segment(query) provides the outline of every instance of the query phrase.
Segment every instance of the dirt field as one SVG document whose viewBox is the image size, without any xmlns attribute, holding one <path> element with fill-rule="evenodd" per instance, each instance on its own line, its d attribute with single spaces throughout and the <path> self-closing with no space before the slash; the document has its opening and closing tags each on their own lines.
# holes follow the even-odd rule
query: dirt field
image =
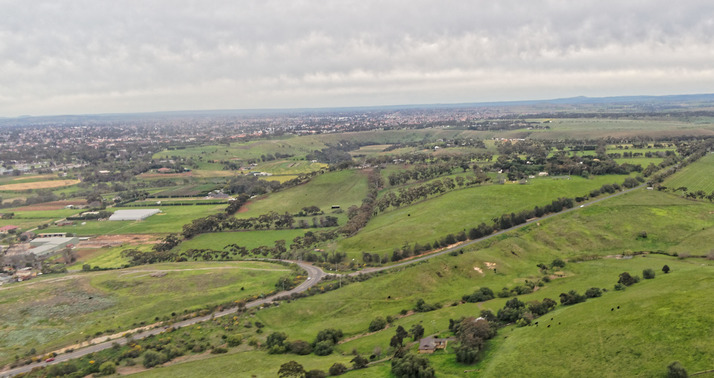
<svg viewBox="0 0 714 378">
<path fill-rule="evenodd" d="M 127 234 L 125 235 L 103 235 L 92 238 L 86 241 L 79 242 L 77 248 L 81 249 L 100 248 L 108 246 L 112 247 L 124 245 L 139 245 L 156 243 L 158 241 L 156 237 L 152 235 L 136 234 Z"/>
<path fill-rule="evenodd" d="M 51 180 L 47 181 L 42 181 L 26 183 L 8 184 L 4 185 L 0 185 L 0 191 L 16 191 L 32 189 L 37 189 L 54 188 L 73 185 L 79 183 L 79 180 Z"/>
<path fill-rule="evenodd" d="M 36 204 L 23 207 L 22 208 L 23 211 L 42 211 L 57 210 L 64 209 L 68 205 L 86 205 L 86 200 L 61 200 L 59 201 L 55 201 Z"/>
</svg>

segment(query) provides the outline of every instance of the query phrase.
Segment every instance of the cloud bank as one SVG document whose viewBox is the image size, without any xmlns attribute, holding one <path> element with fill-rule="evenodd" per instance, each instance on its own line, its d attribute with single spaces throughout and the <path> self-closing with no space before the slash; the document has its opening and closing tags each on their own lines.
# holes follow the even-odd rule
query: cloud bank
<svg viewBox="0 0 714 378">
<path fill-rule="evenodd" d="M 202 109 L 312 107 L 520 100 L 586 95 L 591 96 L 646 94 L 709 93 L 714 84 L 714 3 L 695 1 L 534 1 L 201 1 L 0 1 L 0 116 Z"/>
</svg>

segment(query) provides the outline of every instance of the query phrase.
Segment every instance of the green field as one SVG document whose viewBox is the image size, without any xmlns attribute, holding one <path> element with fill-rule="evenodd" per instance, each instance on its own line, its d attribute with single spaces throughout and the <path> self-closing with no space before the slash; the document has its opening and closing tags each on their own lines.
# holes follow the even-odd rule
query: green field
<svg viewBox="0 0 714 378">
<path fill-rule="evenodd" d="M 422 324 L 426 334 L 448 335 L 448 320 L 464 316 L 477 316 L 481 309 L 498 310 L 507 300 L 499 298 L 479 304 L 450 305 L 477 288 L 487 286 L 495 291 L 541 277 L 535 264 L 550 261 L 557 256 L 577 257 L 599 255 L 600 259 L 567 263 L 563 277 L 555 279 L 532 294 L 518 296 L 523 302 L 548 297 L 556 299 L 560 293 L 570 290 L 584 291 L 590 287 L 609 288 L 603 297 L 572 306 L 561 306 L 541 319 L 542 327 L 505 328 L 490 342 L 481 362 L 473 366 L 457 364 L 452 349 L 428 357 L 440 377 L 461 377 L 464 370 L 478 369 L 485 376 L 588 376 L 591 371 L 602 371 L 604 376 L 660 376 L 671 361 L 679 360 L 692 372 L 709 369 L 708 363 L 714 356 L 711 333 L 714 328 L 714 317 L 709 310 L 713 304 L 709 294 L 714 285 L 712 261 L 694 258 L 684 260 L 655 254 L 621 259 L 610 257 L 615 243 L 620 240 L 632 247 L 638 242 L 622 224 L 642 219 L 638 227 L 661 227 L 652 231 L 653 236 L 662 234 L 667 244 L 685 243 L 693 236 L 680 231 L 714 227 L 714 219 L 710 214 L 714 205 L 683 200 L 665 193 L 641 190 L 588 208 L 543 221 L 540 226 L 534 225 L 470 247 L 463 255 L 439 257 L 428 262 L 347 286 L 341 289 L 257 312 L 255 318 L 266 324 L 266 334 L 275 331 L 287 332 L 290 340 L 312 340 L 319 330 L 330 327 L 342 329 L 353 340 L 339 345 L 336 356 L 319 358 L 288 355 L 258 359 L 253 352 L 170 366 L 150 372 L 153 376 L 192 375 L 201 364 L 211 366 L 204 376 L 215 376 L 233 366 L 249 366 L 255 376 L 273 376 L 279 364 L 292 360 L 322 369 L 354 351 L 368 356 L 378 345 L 387 355 L 389 342 L 397 324 L 409 329 L 413 324 Z M 366 334 L 369 322 L 376 316 L 396 315 L 403 309 L 411 309 L 418 298 L 445 305 L 441 310 L 410 315 L 396 320 L 391 328 L 372 334 Z M 611 290 L 623 270 L 639 276 L 644 268 L 653 268 L 657 273 L 655 280 L 644 280 L 622 292 Z M 349 373 L 348 377 L 389 377 L 389 361 L 366 369 Z M 673 269 L 667 276 L 659 271 L 665 263 Z M 496 265 L 497 273 L 487 269 L 487 263 Z M 667 211 L 659 217 L 652 217 L 653 212 Z"/>
<path fill-rule="evenodd" d="M 681 187 L 686 187 L 688 192 L 693 192 L 702 190 L 708 194 L 714 192 L 714 163 L 714 154 L 710 153 L 693 163 L 683 168 L 662 183 L 669 188 L 675 189 Z"/>
<path fill-rule="evenodd" d="M 86 258 L 80 258 L 73 264 L 68 267 L 69 270 L 78 270 L 82 269 L 83 265 L 87 264 L 93 267 L 97 266 L 101 268 L 119 268 L 129 263 L 129 259 L 122 257 L 121 252 L 128 249 L 138 249 L 143 251 L 147 251 L 151 249 L 152 245 L 144 245 L 140 246 L 129 246 L 102 248 L 92 251 L 88 254 Z"/>
<path fill-rule="evenodd" d="M 160 264 L 113 271 L 87 273 L 48 277 L 1 287 L 0 324 L 2 331 L 0 338 L 0 363 L 8 363 L 16 353 L 22 354 L 34 346 L 39 352 L 46 351 L 74 342 L 84 341 L 85 335 L 93 336 L 98 332 L 121 332 L 144 323 L 149 324 L 174 312 L 180 313 L 272 291 L 279 278 L 290 274 L 290 269 L 281 265 L 259 262 L 223 262 L 219 263 L 184 263 Z M 157 271 L 166 275 L 150 276 Z"/>
<path fill-rule="evenodd" d="M 171 206 L 163 207 L 157 205 L 161 212 L 142 221 L 86 221 L 86 224 L 82 225 L 83 222 L 77 222 L 73 225 L 60 227 L 49 227 L 43 232 L 62 232 L 73 233 L 77 235 L 133 234 L 170 233 L 174 233 L 181 232 L 183 225 L 189 223 L 194 219 L 217 213 L 225 209 L 225 205 L 185 206 Z"/>
<path fill-rule="evenodd" d="M 319 206 L 324 212 L 329 214 L 332 205 L 338 205 L 344 210 L 353 205 L 360 205 L 367 192 L 366 175 L 356 170 L 344 170 L 324 174 L 317 176 L 307 183 L 302 185 L 252 200 L 246 204 L 236 217 L 253 217 L 273 211 L 281 213 L 286 211 L 292 214 L 296 213 L 306 206 Z"/>
<path fill-rule="evenodd" d="M 570 180 L 547 178 L 531 179 L 527 185 L 514 184 L 498 185 L 487 185 L 452 191 L 416 204 L 379 214 L 370 221 L 366 227 L 353 237 L 342 240 L 339 244 L 340 249 L 353 254 L 363 251 L 382 254 L 391 252 L 394 247 L 400 246 L 407 242 L 431 243 L 449 233 L 454 233 L 474 227 L 483 222 L 490 224 L 492 219 L 505 213 L 516 212 L 527 209 L 531 209 L 536 205 L 543 206 L 560 197 L 572 197 L 585 195 L 604 184 L 624 181 L 625 176 L 594 176 L 589 179 L 573 176 Z"/>
</svg>

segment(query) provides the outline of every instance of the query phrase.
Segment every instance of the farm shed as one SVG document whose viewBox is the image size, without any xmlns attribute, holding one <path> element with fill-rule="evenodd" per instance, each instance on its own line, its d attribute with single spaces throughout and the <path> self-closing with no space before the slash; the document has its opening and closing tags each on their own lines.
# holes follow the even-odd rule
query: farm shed
<svg viewBox="0 0 714 378">
<path fill-rule="evenodd" d="M 136 210 L 117 210 L 114 214 L 109 217 L 108 221 L 124 221 L 128 220 L 131 221 L 142 220 L 147 218 L 160 212 L 160 209 L 140 209 Z"/>
</svg>

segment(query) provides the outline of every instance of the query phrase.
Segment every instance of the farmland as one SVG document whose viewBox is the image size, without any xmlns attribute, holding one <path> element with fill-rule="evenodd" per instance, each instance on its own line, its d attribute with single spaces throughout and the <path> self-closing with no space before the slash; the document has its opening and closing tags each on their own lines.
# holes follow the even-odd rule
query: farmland
<svg viewBox="0 0 714 378">
<path fill-rule="evenodd" d="M 370 359 L 367 368 L 347 371 L 346 377 L 391 377 L 391 358 L 404 352 L 416 353 L 417 343 L 407 336 L 401 352 L 393 339 L 396 329 L 423 326 L 424 336 L 457 337 L 448 320 L 493 311 L 497 336 L 480 344 L 471 364 L 456 362 L 464 341 L 451 340 L 447 349 L 426 357 L 438 376 L 460 377 L 466 370 L 479 376 L 584 376 L 595 370 L 606 376 L 655 376 L 664 374 L 668 363 L 679 359 L 691 373 L 710 369 L 714 322 L 707 293 L 713 290 L 711 241 L 714 236 L 714 205 L 705 198 L 685 195 L 698 190 L 711 193 L 711 142 L 702 137 L 714 134 L 711 119 L 679 116 L 587 117 L 574 118 L 500 118 L 433 127 L 375 128 L 364 131 L 269 135 L 234 136 L 181 144 L 178 139 L 142 150 L 148 155 L 123 161 L 132 171 L 97 164 L 65 177 L 83 179 L 63 187 L 5 192 L 30 199 L 27 206 L 5 207 L 0 225 L 18 225 L 23 230 L 49 223 L 41 232 L 62 232 L 91 238 L 80 241 L 74 262 L 63 252 L 44 261 L 45 268 L 59 272 L 0 287 L 0 361 L 24 360 L 61 347 L 164 320 L 174 322 L 185 313 L 203 311 L 285 287 L 284 276 L 293 284 L 316 285 L 289 300 L 248 308 L 122 346 L 110 348 L 77 361 L 77 367 L 93 358 L 116 363 L 120 374 L 139 373 L 146 376 L 244 375 L 275 376 L 281 365 L 294 359 L 306 369 L 328 370 L 336 361 L 350 367 L 355 353 Z M 61 227 L 52 222 L 85 211 L 65 208 L 66 204 L 85 205 L 90 201 L 103 216 L 122 208 L 159 208 L 161 212 L 142 221 L 77 220 Z M 257 257 L 308 261 L 325 273 L 378 273 L 326 277 L 319 283 L 284 265 L 234 259 Z M 524 310 L 512 320 L 498 313 L 516 298 L 528 305 L 546 298 L 555 299 L 547 315 Z M 345 333 L 326 356 L 317 356 L 316 336 L 328 327 Z M 39 185 L 56 181 L 57 175 L 23 175 L 19 181 L 1 177 L 0 185 Z M 166 366 L 147 370 L 138 366 L 149 352 L 128 350 L 138 346 L 165 356 Z M 602 295 L 573 305 L 562 302 L 562 294 L 600 288 Z M 407 266 L 395 265 L 472 239 L 465 247 Z M 623 271 L 644 279 L 630 286 L 614 289 Z M 475 304 L 469 295 L 486 286 L 497 294 Z M 307 353 L 298 355 L 287 342 L 305 341 Z M 376 316 L 387 320 L 385 329 L 369 331 Z M 19 243 L 20 235 L 7 235 L 4 245 Z M 286 345 L 268 345 L 284 333 Z M 653 269 L 657 277 L 645 280 L 644 269 Z"/>
<path fill-rule="evenodd" d="M 685 167 L 680 171 L 675 174 L 664 183 L 669 187 L 674 188 L 685 187 L 687 190 L 692 192 L 702 190 L 708 194 L 714 192 L 714 180 L 710 179 L 714 176 L 714 154 L 709 154 L 690 166 Z"/>
<path fill-rule="evenodd" d="M 216 264 L 204 263 L 191 263 L 156 265 L 119 271 L 100 272 L 66 276 L 60 279 L 47 279 L 35 281 L 31 285 L 18 284 L 2 288 L 3 300 L 1 304 L 3 335 L 0 339 L 0 360 L 7 363 L 16 351 L 34 347 L 47 351 L 65 344 L 84 340 L 84 335 L 119 332 L 132 325 L 148 324 L 173 312 L 194 311 L 208 305 L 228 302 L 273 290 L 279 277 L 290 274 L 290 269 L 274 264 L 254 262 Z M 181 293 L 174 291 L 177 284 L 182 287 Z"/>
<path fill-rule="evenodd" d="M 0 191 L 18 191 L 36 189 L 43 189 L 56 188 L 70 186 L 76 184 L 80 182 L 79 180 L 51 180 L 47 181 L 35 181 L 29 182 L 8 184 L 0 185 Z"/>
<path fill-rule="evenodd" d="M 503 370 L 514 376 L 528 376 L 532 373 L 514 361 L 524 359 L 539 372 L 562 377 L 580 369 L 584 373 L 608 362 L 607 374 L 652 375 L 662 371 L 671 360 L 685 361 L 692 372 L 707 369 L 706 360 L 711 357 L 711 346 L 691 332 L 713 328 L 714 319 L 702 303 L 714 283 L 711 278 L 712 263 L 699 259 L 679 260 L 670 256 L 649 255 L 618 259 L 612 257 L 610 244 L 619 239 L 636 241 L 628 229 L 603 226 L 630 213 L 629 220 L 645 218 L 650 210 L 648 204 L 668 210 L 667 223 L 677 225 L 702 217 L 706 223 L 691 223 L 690 229 L 714 226 L 714 221 L 709 214 L 713 205 L 690 203 L 662 193 L 641 190 L 632 194 L 542 223 L 469 248 L 463 255 L 439 257 L 427 263 L 376 277 L 360 284 L 349 284 L 339 290 L 261 311 L 255 315 L 271 331 L 285 331 L 291 339 L 309 339 L 326 326 L 342 329 L 349 336 L 366 335 L 339 345 L 338 350 L 345 354 L 353 350 L 368 356 L 377 345 L 386 351 L 395 326 L 400 325 L 409 330 L 413 324 L 423 324 L 426 334 L 448 334 L 448 319 L 476 315 L 483 309 L 498 310 L 507 299 L 496 299 L 479 304 L 448 305 L 479 287 L 510 287 L 538 277 L 537 263 L 550 260 L 566 251 L 569 258 L 599 254 L 600 258 L 566 264 L 563 278 L 555 279 L 535 292 L 521 297 L 523 301 L 557 297 L 559 293 L 570 290 L 581 292 L 590 287 L 611 288 L 622 271 L 640 272 L 644 269 L 669 265 L 673 271 L 666 276 L 660 272 L 654 280 L 645 280 L 622 292 L 612 291 L 579 305 L 559 307 L 536 327 L 507 327 L 499 332 L 499 338 L 490 342 L 482 361 L 472 367 L 455 363 L 453 349 L 429 357 L 442 376 L 460 376 L 464 369 L 480 369 L 485 376 L 499 376 Z M 256 371 L 274 375 L 279 364 L 290 359 L 325 370 L 337 358 L 326 358 L 329 362 L 321 364 L 313 357 L 286 356 L 281 360 L 259 362 L 248 352 L 211 359 L 211 366 L 219 371 L 237 363 L 248 364 Z M 376 316 L 394 315 L 413 306 L 417 298 L 444 304 L 442 309 L 397 318 L 390 329 L 365 335 L 369 322 Z M 206 361 L 175 365 L 149 373 L 153 376 L 189 374 Z M 388 362 L 353 372 L 347 376 L 388 376 Z M 680 354 L 671 355 L 669 347 L 649 348 L 652 343 L 669 344 L 673 338 L 687 346 Z M 578 354 L 568 353 L 573 358 L 554 371 L 551 361 L 577 345 Z M 667 232 L 670 244 L 684 243 L 687 235 L 663 229 L 651 231 L 656 235 Z M 554 250 L 552 238 L 557 229 L 568 240 L 582 240 L 577 244 L 569 245 L 564 241 L 556 241 L 564 250 Z M 602 223 L 591 224 L 579 221 L 582 217 L 602 219 Z M 588 335 L 582 349 L 580 337 L 571 338 L 572 333 Z M 662 217 L 642 227 L 664 224 Z M 666 322 L 673 313 L 683 321 Z M 685 354 L 684 350 L 697 350 L 697 357 Z M 680 296 L 679 287 L 687 288 L 687 296 Z M 491 272 L 486 265 L 497 267 L 498 273 Z M 600 340 L 608 340 L 606 349 Z M 543 353 L 551 357 L 542 360 Z"/>
<path fill-rule="evenodd" d="M 98 220 L 76 223 L 69 226 L 47 228 L 45 232 L 66 232 L 81 235 L 129 234 L 165 233 L 180 232 L 183 225 L 196 218 L 219 212 L 225 208 L 225 205 L 187 206 L 172 206 L 162 207 L 157 205 L 161 212 L 142 221 L 112 221 Z"/>
<path fill-rule="evenodd" d="M 392 252 L 390 246 L 398 246 L 408 242 L 431 242 L 448 234 L 478 226 L 482 222 L 488 222 L 504 213 L 517 212 L 537 204 L 542 206 L 559 197 L 571 197 L 587 194 L 590 190 L 598 188 L 602 185 L 625 180 L 617 176 L 599 176 L 591 179 L 584 179 L 580 177 L 572 177 L 568 180 L 545 178 L 533 179 L 526 185 L 513 184 L 485 186 L 458 190 L 406 207 L 387 212 L 376 217 L 358 235 L 341 241 L 340 247 L 355 254 L 364 251 L 380 253 Z"/>
</svg>

